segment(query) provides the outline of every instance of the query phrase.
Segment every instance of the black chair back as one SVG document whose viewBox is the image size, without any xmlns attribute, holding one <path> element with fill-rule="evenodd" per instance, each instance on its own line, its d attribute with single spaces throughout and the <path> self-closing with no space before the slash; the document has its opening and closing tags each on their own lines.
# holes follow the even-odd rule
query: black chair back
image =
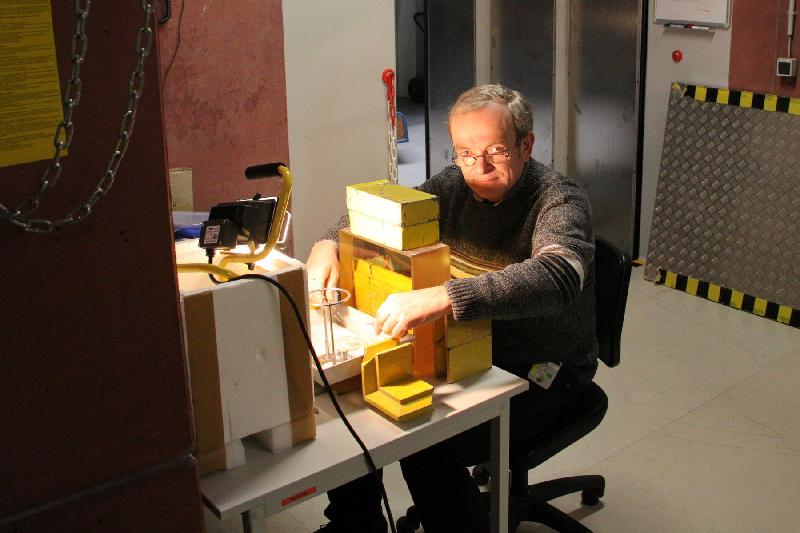
<svg viewBox="0 0 800 533">
<path fill-rule="evenodd" d="M 595 268 L 596 304 L 596 331 L 599 347 L 599 358 L 609 367 L 616 367 L 620 361 L 620 351 L 621 337 L 631 271 L 631 261 L 629 256 L 603 237 L 597 237 L 595 241 L 595 254 L 594 258 Z"/>
</svg>

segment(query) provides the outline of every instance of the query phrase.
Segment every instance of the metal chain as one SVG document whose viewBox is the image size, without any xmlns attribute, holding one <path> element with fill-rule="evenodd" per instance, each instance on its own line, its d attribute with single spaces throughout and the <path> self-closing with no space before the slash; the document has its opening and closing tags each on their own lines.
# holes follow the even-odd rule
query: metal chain
<svg viewBox="0 0 800 533">
<path fill-rule="evenodd" d="M 386 86 L 387 92 L 387 133 L 389 160 L 389 181 L 392 183 L 398 183 L 398 178 L 397 145 L 395 123 L 396 118 L 395 105 L 395 72 L 391 69 L 386 69 L 381 73 L 381 78 Z"/>
<path fill-rule="evenodd" d="M 391 116 L 392 108 L 391 104 L 387 104 L 389 119 L 387 122 L 388 126 L 388 136 L 389 158 L 389 181 L 392 183 L 398 183 L 398 160 L 397 147 L 396 130 L 392 123 Z"/>
<path fill-rule="evenodd" d="M 62 100 L 64 118 L 57 126 L 53 140 L 55 151 L 53 158 L 41 177 L 37 191 L 22 202 L 12 211 L 0 203 L 0 220 L 6 219 L 30 232 L 47 234 L 60 226 L 77 223 L 88 217 L 97 201 L 108 193 L 114 182 L 118 170 L 131 138 L 139 101 L 143 90 L 145 77 L 144 62 L 151 51 L 153 40 L 152 26 L 155 0 L 141 0 L 141 6 L 144 13 L 144 22 L 138 32 L 136 41 L 137 63 L 128 82 L 128 104 L 121 120 L 117 142 L 103 175 L 88 198 L 64 217 L 59 219 L 32 218 L 33 213 L 39 208 L 42 198 L 58 182 L 62 169 L 61 160 L 63 151 L 71 145 L 74 129 L 72 115 L 80 100 L 81 88 L 80 70 L 86 56 L 88 41 L 85 29 L 92 0 L 75 0 L 76 29 L 71 46 L 72 75 L 66 86 Z"/>
</svg>

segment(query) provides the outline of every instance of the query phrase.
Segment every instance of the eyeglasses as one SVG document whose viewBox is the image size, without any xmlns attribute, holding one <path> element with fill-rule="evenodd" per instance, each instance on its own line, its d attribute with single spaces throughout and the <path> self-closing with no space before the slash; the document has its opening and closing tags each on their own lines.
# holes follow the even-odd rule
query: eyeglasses
<svg viewBox="0 0 800 533">
<path fill-rule="evenodd" d="M 476 155 L 470 154 L 458 156 L 454 155 L 450 160 L 460 166 L 471 167 L 476 164 L 476 163 L 479 158 L 483 158 L 488 163 L 496 164 L 506 161 L 511 155 L 513 150 L 503 150 L 501 151 L 491 152 L 480 155 Z"/>
</svg>

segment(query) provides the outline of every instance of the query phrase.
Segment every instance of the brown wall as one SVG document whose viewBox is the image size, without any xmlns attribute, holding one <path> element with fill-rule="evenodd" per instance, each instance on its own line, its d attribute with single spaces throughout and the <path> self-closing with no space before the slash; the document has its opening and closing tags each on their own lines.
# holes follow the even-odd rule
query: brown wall
<svg viewBox="0 0 800 533">
<path fill-rule="evenodd" d="M 145 92 L 139 107 L 133 138 L 112 189 L 84 222 L 43 236 L 28 233 L 0 220 L 0 239 L 4 252 L 0 275 L 3 304 L 0 311 L 0 448 L 0 529 L 67 531 L 134 531 L 147 518 L 150 531 L 195 531 L 202 528 L 201 503 L 193 460 L 188 453 L 192 442 L 172 244 L 163 131 L 155 56 L 147 61 Z M 74 117 L 76 132 L 61 180 L 46 198 L 38 215 L 57 218 L 84 200 L 97 183 L 109 159 L 127 100 L 127 82 L 135 62 L 134 43 L 142 19 L 140 2 L 93 2 L 88 23 L 89 52 L 82 70 L 83 94 Z M 12 207 L 34 191 L 46 161 L 0 168 L 0 202 Z M 73 2 L 52 1 L 56 47 L 62 85 L 70 77 L 69 47 L 75 23 Z M 105 521 L 118 509 L 129 521 L 110 527 Z M 165 496 L 178 504 L 162 515 L 153 511 L 166 508 Z"/>
<path fill-rule="evenodd" d="M 784 96 L 800 96 L 800 87 L 797 82 L 797 78 L 780 78 L 775 74 L 777 57 L 786 57 L 788 44 L 787 29 L 788 0 L 770 1 L 733 1 L 729 84 L 730 88 Z M 800 58 L 800 24 L 796 18 L 791 57 Z"/>
<path fill-rule="evenodd" d="M 198 211 L 207 210 L 216 203 L 254 195 L 257 191 L 265 195 L 276 194 L 280 181 L 276 179 L 250 182 L 244 179 L 243 170 L 249 165 L 279 161 L 289 164 L 282 13 L 280 0 L 245 0 L 234 2 L 186 2 L 182 18 L 180 13 L 183 0 L 173 0 L 173 20 L 160 28 L 161 72 L 166 75 L 163 100 L 169 167 L 191 167 L 193 171 L 194 207 Z M 175 53 L 180 22 L 180 43 Z M 166 70 L 175 55 L 167 75 Z"/>
</svg>

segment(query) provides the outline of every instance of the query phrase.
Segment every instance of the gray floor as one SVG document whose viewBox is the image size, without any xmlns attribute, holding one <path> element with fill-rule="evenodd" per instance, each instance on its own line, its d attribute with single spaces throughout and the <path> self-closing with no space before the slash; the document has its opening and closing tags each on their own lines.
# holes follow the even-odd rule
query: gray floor
<svg viewBox="0 0 800 533">
<path fill-rule="evenodd" d="M 622 363 L 616 369 L 601 368 L 596 379 L 611 398 L 609 411 L 601 425 L 587 437 L 531 473 L 531 481 L 584 473 L 598 473 L 606 476 L 607 488 L 601 506 L 581 509 L 578 496 L 569 496 L 555 502 L 596 532 L 708 532 L 799 531 L 800 509 L 795 499 L 800 481 L 800 330 L 644 281 L 640 269 L 633 270 L 623 337 Z M 279 533 L 311 532 L 325 522 L 322 512 L 327 500 L 322 495 L 268 519 L 268 531 Z M 386 470 L 385 479 L 394 515 L 402 514 L 411 501 L 396 464 Z M 544 527 L 523 523 L 520 532 L 550 531 Z"/>
<path fill-rule="evenodd" d="M 610 410 L 601 424 L 593 433 L 533 471 L 530 481 L 594 472 L 606 476 L 607 488 L 601 506 L 581 509 L 578 496 L 572 495 L 555 502 L 596 532 L 769 532 L 800 531 L 800 507 L 795 499 L 800 482 L 800 330 L 644 281 L 640 267 L 633 270 L 623 337 L 622 362 L 616 369 L 601 367 L 596 379 L 610 397 Z M 324 523 L 325 496 L 320 496 L 268 519 L 268 530 L 278 533 L 311 532 Z M 394 516 L 403 515 L 411 500 L 396 464 L 385 470 L 385 480 Z M 410 184 L 424 180 L 424 156 L 414 156 L 410 143 L 398 145 L 402 162 L 418 166 L 401 168 L 401 183 Z M 409 124 L 411 142 L 424 141 L 424 126 Z M 524 523 L 520 532 L 551 531 L 544 527 Z"/>
</svg>

